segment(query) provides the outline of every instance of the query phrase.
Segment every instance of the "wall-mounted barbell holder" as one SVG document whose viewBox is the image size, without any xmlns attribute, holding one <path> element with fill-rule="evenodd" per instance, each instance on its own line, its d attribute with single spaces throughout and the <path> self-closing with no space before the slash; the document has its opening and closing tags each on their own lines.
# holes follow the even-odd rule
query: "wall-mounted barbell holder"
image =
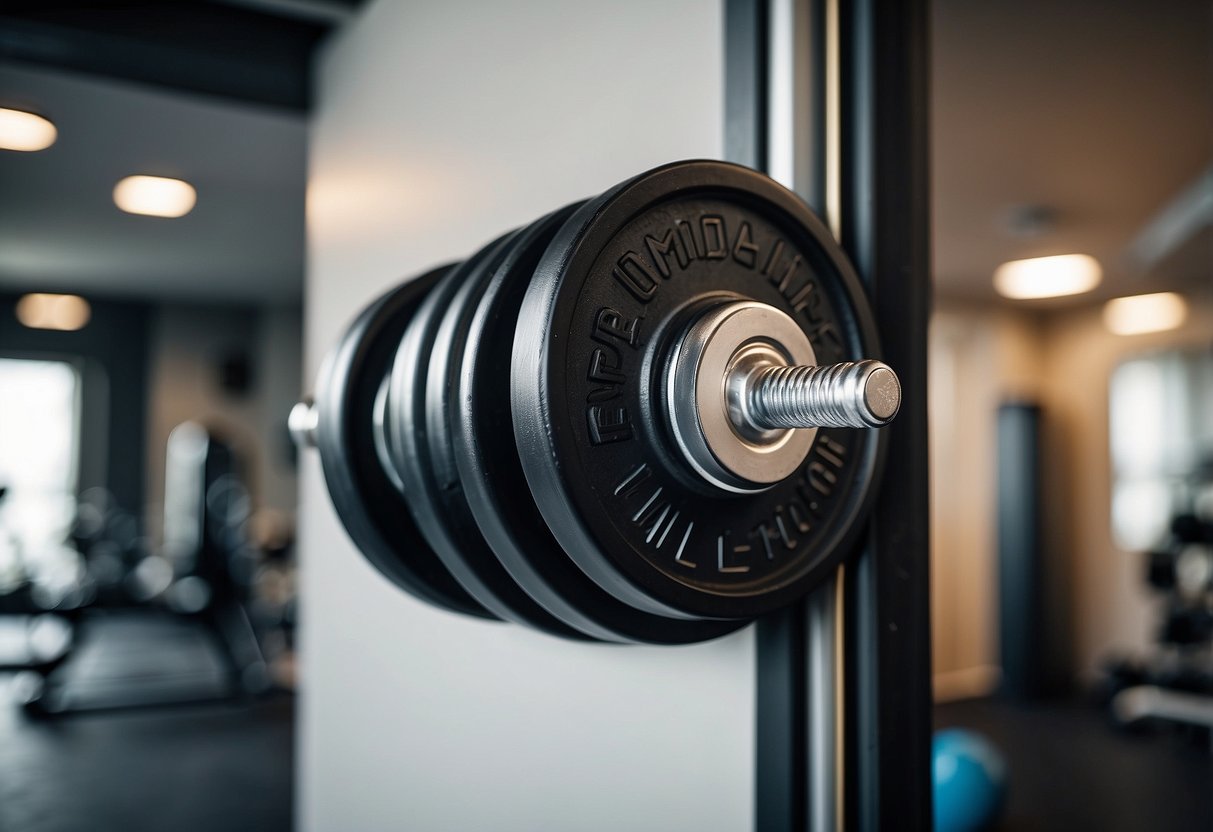
<svg viewBox="0 0 1213 832">
<path fill-rule="evenodd" d="M 523 623 L 563 637 L 617 642 L 686 643 L 715 638 L 798 599 L 823 580 L 854 549 L 874 494 L 887 424 L 897 413 L 902 391 L 894 371 L 883 362 L 866 297 L 853 269 L 823 223 L 793 193 L 753 170 L 721 162 L 689 161 L 660 167 L 498 238 L 462 262 L 432 270 L 382 295 L 356 318 L 323 363 L 313 400 L 296 405 L 290 424 L 298 442 L 317 446 L 332 500 L 352 540 L 378 569 L 407 592 L 450 611 Z"/>
</svg>

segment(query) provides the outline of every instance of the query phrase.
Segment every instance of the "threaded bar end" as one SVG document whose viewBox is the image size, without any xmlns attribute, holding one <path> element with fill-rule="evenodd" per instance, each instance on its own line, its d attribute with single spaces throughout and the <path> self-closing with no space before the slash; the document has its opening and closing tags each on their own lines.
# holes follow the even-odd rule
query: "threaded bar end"
<svg viewBox="0 0 1213 832">
<path fill-rule="evenodd" d="M 880 427 L 889 423 L 896 414 L 900 404 L 900 383 L 890 367 L 879 361 L 865 360 L 821 366 L 799 366 L 769 367 L 761 371 L 751 385 L 749 416 L 759 429 L 827 428 L 838 427 L 864 428 Z"/>
</svg>

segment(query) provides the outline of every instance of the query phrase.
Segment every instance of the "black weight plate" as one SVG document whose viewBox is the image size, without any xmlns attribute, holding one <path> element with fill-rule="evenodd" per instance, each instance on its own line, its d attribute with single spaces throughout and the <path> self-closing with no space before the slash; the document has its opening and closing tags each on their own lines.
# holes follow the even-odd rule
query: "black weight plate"
<svg viewBox="0 0 1213 832">
<path fill-rule="evenodd" d="M 431 361 L 444 359 L 434 345 L 445 315 L 464 287 L 492 264 L 495 254 L 509 237 L 508 233 L 489 244 L 450 271 L 432 290 L 419 307 L 400 340 L 389 383 L 388 446 L 396 455 L 396 466 L 412 516 L 430 546 L 461 586 L 481 605 L 499 618 L 521 622 L 557 635 L 578 639 L 580 635 L 550 616 L 512 581 L 478 533 L 474 524 L 449 512 L 450 501 L 433 467 L 427 395 Z"/>
<path fill-rule="evenodd" d="M 439 528 L 430 490 L 435 481 L 431 471 L 428 447 L 428 427 L 424 414 L 425 389 L 434 336 L 443 314 L 467 273 L 491 253 L 494 247 L 511 235 L 507 234 L 479 250 L 466 260 L 458 264 L 432 289 L 413 315 L 402 336 L 390 372 L 388 390 L 389 407 L 386 413 L 386 446 L 395 456 L 396 470 L 408 498 L 409 509 L 428 539 L 449 537 L 447 532 Z"/>
<path fill-rule="evenodd" d="M 325 360 L 318 377 L 315 405 L 317 409 L 317 445 L 327 486 L 338 515 L 355 545 L 379 571 L 410 594 L 446 609 L 482 617 L 490 616 L 457 582 L 428 545 L 377 456 L 374 442 L 373 417 L 375 397 L 394 357 L 403 331 L 427 293 L 451 267 L 444 266 L 406 283 L 375 300 L 354 320 Z"/>
<path fill-rule="evenodd" d="M 455 270 L 435 292 L 433 314 L 419 313 L 416 320 L 422 338 L 429 338 L 429 349 L 422 348 L 416 357 L 426 361 L 424 382 L 416 377 L 403 400 L 394 403 L 402 435 L 411 436 L 403 449 L 407 456 L 414 452 L 429 455 L 415 467 L 425 480 L 424 498 L 410 503 L 428 519 L 422 526 L 440 557 L 468 592 L 488 609 L 506 619 L 523 623 L 554 635 L 577 639 L 587 637 L 550 614 L 514 581 L 481 534 L 463 492 L 451 445 L 451 424 L 470 418 L 467 402 L 454 395 L 452 380 L 467 337 L 468 323 L 486 287 L 510 245 L 512 237 L 500 239 L 470 260 L 466 268 Z M 488 346 L 508 354 L 508 343 Z"/>
<path fill-rule="evenodd" d="M 384 376 L 375 398 L 373 415 L 374 437 L 376 444 L 376 452 L 389 479 L 397 489 L 403 494 L 403 484 L 400 480 L 396 467 L 396 453 L 386 426 L 386 415 L 390 410 L 390 374 Z"/>
<path fill-rule="evenodd" d="M 693 487 L 670 443 L 660 396 L 665 352 L 676 333 L 670 322 L 707 294 L 725 292 L 768 303 L 790 314 L 806 332 L 821 364 L 881 356 L 860 281 L 826 228 L 795 195 L 756 172 L 730 164 L 701 161 L 671 164 L 634 178 L 585 205 L 562 227 L 540 262 L 520 312 L 512 359 L 513 420 L 526 476 L 546 522 L 569 555 L 609 593 L 638 608 L 669 615 L 746 619 L 785 606 L 825 579 L 854 547 L 870 504 L 884 440 L 880 430 L 821 429 L 799 472 L 766 491 L 745 496 Z"/>
<path fill-rule="evenodd" d="M 679 644 L 707 640 L 737 629 L 745 622 L 676 619 L 640 611 L 605 592 L 569 558 L 546 525 L 529 491 L 515 440 L 510 410 L 510 377 L 511 349 L 519 310 L 537 262 L 556 231 L 577 206 L 571 206 L 546 217 L 519 232 L 511 242 L 466 327 L 465 336 L 452 338 L 450 399 L 463 405 L 464 417 L 451 422 L 453 452 L 462 488 L 478 527 L 510 574 L 529 594 L 560 619 L 588 635 L 605 641 Z"/>
</svg>

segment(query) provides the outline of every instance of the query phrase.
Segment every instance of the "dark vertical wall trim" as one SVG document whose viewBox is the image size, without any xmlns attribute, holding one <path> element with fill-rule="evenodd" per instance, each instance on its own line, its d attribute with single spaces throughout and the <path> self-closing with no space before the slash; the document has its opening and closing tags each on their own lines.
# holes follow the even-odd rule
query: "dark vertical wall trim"
<svg viewBox="0 0 1213 832">
<path fill-rule="evenodd" d="M 55 359 L 73 362 L 81 372 L 80 490 L 99 485 L 110 490 L 122 508 L 140 513 L 144 507 L 145 451 L 148 396 L 148 308 L 140 303 L 91 300 L 92 315 L 88 324 L 76 333 L 29 329 L 19 324 L 14 314 L 17 296 L 0 295 L 0 356 Z M 6 401 L 2 406 L 21 406 Z"/>
<path fill-rule="evenodd" d="M 766 0 L 725 0 L 725 57 L 725 156 L 727 160 L 765 171 L 767 167 L 768 75 L 769 10 Z"/>
<path fill-rule="evenodd" d="M 755 827 L 758 832 L 799 832 L 808 828 L 808 726 L 809 704 L 807 654 L 808 615 L 806 605 L 802 602 L 758 620 L 756 627 L 756 702 Z"/>
<path fill-rule="evenodd" d="M 869 546 L 848 571 L 846 607 L 847 784 L 846 814 L 850 828 L 924 830 L 931 828 L 931 726 L 926 348 L 929 311 L 928 73 L 929 69 L 928 12 L 925 0 L 855 0 L 841 5 L 843 154 L 842 209 L 843 244 L 867 282 L 885 357 L 901 377 L 904 395 L 901 412 L 891 428 L 886 472 L 873 516 Z"/>
<path fill-rule="evenodd" d="M 997 412 L 997 504 L 998 534 L 999 635 L 1001 675 L 1000 692 L 1009 698 L 1025 701 L 1046 694 L 1046 642 L 1043 636 L 1046 617 L 1040 508 L 1041 482 L 1040 476 L 1041 408 L 1034 404 L 1003 404 Z"/>
</svg>

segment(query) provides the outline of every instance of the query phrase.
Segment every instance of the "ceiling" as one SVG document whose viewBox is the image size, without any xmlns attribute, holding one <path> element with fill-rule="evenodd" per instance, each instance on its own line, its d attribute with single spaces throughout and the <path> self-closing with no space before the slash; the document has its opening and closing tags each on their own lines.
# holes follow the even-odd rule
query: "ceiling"
<svg viewBox="0 0 1213 832">
<path fill-rule="evenodd" d="M 16 0 L 0 5 L 0 103 L 49 115 L 59 129 L 59 141 L 47 150 L 32 154 L 0 151 L 0 289 L 78 291 L 96 294 L 254 303 L 297 303 L 302 289 L 306 160 L 306 112 L 310 103 L 310 55 L 329 31 L 356 13 L 360 0 Z M 185 218 L 170 220 L 123 214 L 112 203 L 111 192 L 118 179 L 137 173 L 181 177 L 197 187 L 198 205 Z"/>
<path fill-rule="evenodd" d="M 357 10 L 358 0 L 183 0 L 177 3 L 12 3 L 0 13 L 0 103 L 42 110 L 58 124 L 61 138 L 51 149 L 30 155 L 0 151 L 0 290 L 46 289 L 149 297 L 256 302 L 298 302 L 303 274 L 308 60 L 324 33 Z M 1106 269 L 1103 287 L 1077 298 L 1032 302 L 1046 308 L 1088 303 L 1114 295 L 1166 289 L 1213 290 L 1213 231 L 1182 235 L 1146 270 L 1128 255 L 1142 230 L 1213 165 L 1213 9 L 1207 0 L 997 0 L 935 0 L 933 16 L 933 211 L 936 288 L 940 296 L 993 302 L 992 272 L 1004 260 L 1077 251 L 1095 256 Z M 198 206 L 181 220 L 124 215 L 111 202 L 115 182 L 135 172 L 181 177 L 198 187 Z M 1043 206 L 1052 219 L 1033 236 L 1012 232 L 1008 219 L 1023 205 Z"/>
<path fill-rule="evenodd" d="M 310 102 L 309 62 L 315 45 L 335 26 L 354 14 L 362 0 L 8 0 L 0 6 L 0 61 L 31 63 L 287 108 L 304 110 Z"/>
<path fill-rule="evenodd" d="M 58 126 L 59 139 L 50 149 L 35 153 L 0 152 L 0 289 L 70 291 L 111 295 L 261 303 L 296 302 L 302 292 L 306 158 L 306 120 L 301 112 L 247 105 L 213 97 L 175 93 L 150 86 L 65 74 L 39 68 L 0 65 L 0 99 L 32 103 Z M 112 189 L 119 180 L 135 173 L 183 178 L 197 188 L 197 207 L 179 220 L 125 214 L 113 204 Z"/>
<path fill-rule="evenodd" d="M 936 0 L 933 15 L 933 210 L 936 289 L 939 295 L 993 301 L 992 272 L 1004 260 L 1073 252 L 1092 254 L 1105 267 L 1104 285 L 1089 295 L 1033 303 L 1049 306 L 1083 304 L 1118 295 L 1170 289 L 1213 290 L 1213 237 L 1208 228 L 1177 243 L 1150 269 L 1142 270 L 1128 254 L 1133 241 L 1154 217 L 1213 165 L 1213 5 L 1204 0 L 1023 0 L 992 2 Z M 1021 205 L 1042 205 L 1054 213 L 1052 228 L 1034 237 L 1015 236 L 1008 228 L 1008 219 Z"/>
</svg>

